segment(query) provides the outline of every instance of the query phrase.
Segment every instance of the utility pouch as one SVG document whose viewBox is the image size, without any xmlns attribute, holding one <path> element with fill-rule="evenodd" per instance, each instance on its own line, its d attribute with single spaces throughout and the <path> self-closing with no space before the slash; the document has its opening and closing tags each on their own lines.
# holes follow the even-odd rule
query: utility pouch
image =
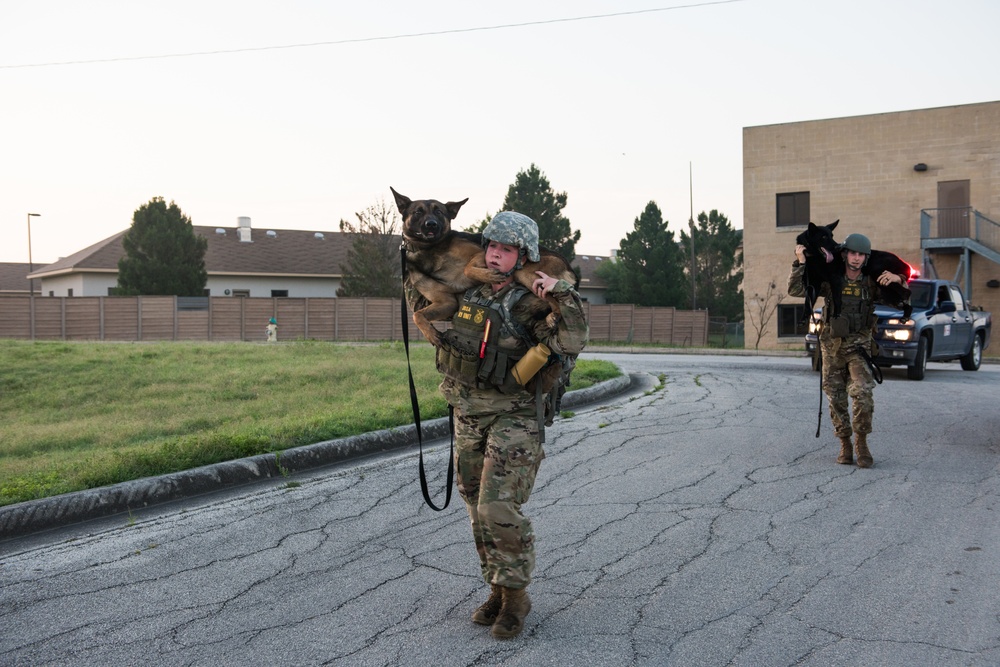
<svg viewBox="0 0 1000 667">
<path fill-rule="evenodd" d="M 498 351 L 492 347 L 487 347 L 484 354 L 484 357 L 480 365 L 477 376 L 479 381 L 486 383 L 490 382 L 490 377 L 496 367 L 498 356 Z"/>
<path fill-rule="evenodd" d="M 845 338 L 850 332 L 850 318 L 844 315 L 841 315 L 830 319 L 829 324 L 832 337 L 837 338 Z"/>
<path fill-rule="evenodd" d="M 477 353 L 467 341 L 463 341 L 453 330 L 448 330 L 442 334 L 439 347 L 436 352 L 436 369 L 445 376 L 466 386 L 475 387 L 480 360 Z"/>
<path fill-rule="evenodd" d="M 499 392 L 506 394 L 511 394 L 523 391 L 523 387 L 518 383 L 514 375 L 511 371 L 515 361 L 511 356 L 504 352 L 500 352 L 498 356 L 498 362 L 502 359 L 502 367 L 499 363 L 494 375 L 494 385 Z"/>
</svg>

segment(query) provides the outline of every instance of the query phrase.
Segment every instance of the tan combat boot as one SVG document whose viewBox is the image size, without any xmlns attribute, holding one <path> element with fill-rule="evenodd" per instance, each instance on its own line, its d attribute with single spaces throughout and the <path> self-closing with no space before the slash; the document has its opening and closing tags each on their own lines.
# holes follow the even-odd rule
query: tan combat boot
<svg viewBox="0 0 1000 667">
<path fill-rule="evenodd" d="M 501 587 L 495 584 L 491 584 L 491 593 L 486 602 L 476 609 L 472 615 L 472 621 L 477 624 L 489 626 L 493 625 L 500 611 L 502 603 L 502 598 Z"/>
<path fill-rule="evenodd" d="M 857 466 L 860 468 L 868 468 L 872 467 L 874 462 L 866 440 L 866 434 L 859 434 L 857 436 L 856 446 L 857 454 Z"/>
<path fill-rule="evenodd" d="M 515 589 L 501 586 L 502 594 L 502 605 L 498 616 L 491 629 L 492 635 L 496 638 L 502 639 L 514 637 L 523 630 L 524 620 L 531 608 L 531 602 L 526 589 Z"/>
<path fill-rule="evenodd" d="M 853 464 L 853 446 L 850 437 L 840 437 L 841 447 L 840 453 L 837 459 L 837 464 Z"/>
</svg>

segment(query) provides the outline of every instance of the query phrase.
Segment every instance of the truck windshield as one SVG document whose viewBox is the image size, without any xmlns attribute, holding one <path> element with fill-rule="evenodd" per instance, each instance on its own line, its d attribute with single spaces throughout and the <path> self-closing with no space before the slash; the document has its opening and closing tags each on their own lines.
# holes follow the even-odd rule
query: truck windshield
<svg viewBox="0 0 1000 667">
<path fill-rule="evenodd" d="M 928 309 L 934 304 L 934 292 L 931 284 L 923 283 L 911 283 L 909 286 L 911 290 L 910 302 L 914 309 Z"/>
</svg>

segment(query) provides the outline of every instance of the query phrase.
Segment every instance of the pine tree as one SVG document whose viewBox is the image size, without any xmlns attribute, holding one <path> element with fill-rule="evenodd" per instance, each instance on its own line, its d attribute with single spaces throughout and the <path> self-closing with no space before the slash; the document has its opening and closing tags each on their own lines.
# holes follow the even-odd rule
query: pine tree
<svg viewBox="0 0 1000 667">
<path fill-rule="evenodd" d="M 694 230 L 696 295 L 698 309 L 707 309 L 712 316 L 725 317 L 729 322 L 743 319 L 744 296 L 740 286 L 743 280 L 742 255 L 739 249 L 742 242 L 742 230 L 734 229 L 726 216 L 713 209 L 708 215 L 703 212 L 698 215 L 698 223 Z M 681 246 L 690 249 L 690 234 L 681 230 Z"/>
<path fill-rule="evenodd" d="M 684 256 L 683 251 L 674 238 L 673 232 L 667 229 L 669 223 L 663 220 L 662 213 L 654 201 L 650 201 L 640 216 L 635 219 L 634 228 L 620 243 L 616 260 L 602 265 L 598 274 L 609 283 L 605 299 L 610 303 L 630 303 L 641 306 L 681 307 L 685 302 Z"/>
<path fill-rule="evenodd" d="M 121 239 L 125 254 L 118 262 L 118 280 L 117 293 L 123 295 L 156 295 L 203 296 L 207 280 L 204 258 L 208 243 L 206 239 L 195 234 L 191 221 L 174 202 L 167 205 L 162 197 L 155 197 L 134 212 L 132 226 Z"/>
<path fill-rule="evenodd" d="M 567 205 L 567 193 L 554 193 L 547 178 L 534 163 L 527 171 L 518 172 L 514 183 L 510 185 L 503 206 L 503 210 L 514 211 L 527 215 L 537 223 L 539 229 L 540 245 L 560 253 L 571 263 L 575 258 L 575 244 L 580 238 L 580 232 L 571 230 L 570 221 L 562 215 L 562 209 Z"/>
</svg>

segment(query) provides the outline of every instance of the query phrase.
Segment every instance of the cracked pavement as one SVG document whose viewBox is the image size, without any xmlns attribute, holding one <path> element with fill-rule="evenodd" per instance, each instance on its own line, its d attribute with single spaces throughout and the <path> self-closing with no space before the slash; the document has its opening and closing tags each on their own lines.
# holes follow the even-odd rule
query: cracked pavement
<svg viewBox="0 0 1000 667">
<path fill-rule="evenodd" d="M 1000 426 L 997 408 L 999 366 L 963 373 L 956 364 L 931 364 L 924 382 L 907 381 L 904 369 L 885 369 L 885 383 L 876 387 L 875 431 L 870 440 L 877 467 L 867 471 L 834 463 L 838 450 L 824 402 L 821 438 L 815 438 L 820 382 L 806 358 L 587 353 L 616 363 L 639 381 L 635 391 L 579 410 L 547 430 L 546 456 L 526 512 L 533 520 L 538 544 L 532 608 L 522 637 L 500 642 L 468 618 L 489 592 L 481 579 L 464 509 L 456 493 L 446 511 L 434 512 L 422 502 L 414 449 L 329 467 L 0 543 L 0 664 L 7 665 L 700 665 L 1000 665 L 1000 525 L 998 521 Z M 442 504 L 448 441 L 424 444 L 434 503 Z"/>
</svg>

